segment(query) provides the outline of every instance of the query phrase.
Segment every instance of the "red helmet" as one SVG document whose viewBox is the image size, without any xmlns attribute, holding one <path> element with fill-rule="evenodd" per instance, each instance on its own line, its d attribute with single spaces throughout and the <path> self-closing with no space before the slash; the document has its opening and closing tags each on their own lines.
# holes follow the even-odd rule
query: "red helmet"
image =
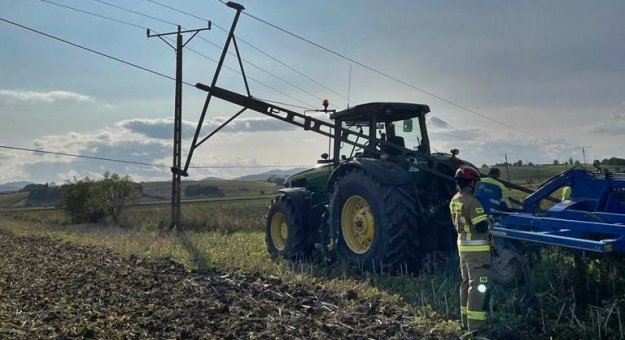
<svg viewBox="0 0 625 340">
<path fill-rule="evenodd" d="M 480 175 L 478 171 L 472 167 L 465 165 L 464 165 L 457 169 L 457 170 L 455 174 L 455 179 L 457 180 L 462 179 L 469 180 L 473 180 L 480 181 Z"/>
</svg>

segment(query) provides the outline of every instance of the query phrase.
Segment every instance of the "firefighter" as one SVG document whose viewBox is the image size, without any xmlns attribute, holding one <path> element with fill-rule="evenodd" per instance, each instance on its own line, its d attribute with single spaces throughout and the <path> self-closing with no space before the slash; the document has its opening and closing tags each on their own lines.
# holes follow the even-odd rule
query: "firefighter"
<svg viewBox="0 0 625 340">
<path fill-rule="evenodd" d="M 460 287 L 460 295 L 462 324 L 472 333 L 485 323 L 487 316 L 486 307 L 489 299 L 491 284 L 489 274 L 491 263 L 491 244 L 494 248 L 493 240 L 490 235 L 491 224 L 480 202 L 473 196 L 477 182 L 481 179 L 477 170 L 469 166 L 462 166 L 457 171 L 455 175 L 458 191 L 450 203 L 450 209 L 453 222 L 458 234 L 458 246 L 462 281 Z"/>
</svg>

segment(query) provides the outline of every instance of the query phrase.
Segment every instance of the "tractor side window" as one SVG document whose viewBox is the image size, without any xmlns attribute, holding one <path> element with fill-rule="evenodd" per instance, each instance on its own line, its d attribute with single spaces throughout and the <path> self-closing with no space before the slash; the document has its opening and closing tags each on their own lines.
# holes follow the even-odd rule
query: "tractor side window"
<svg viewBox="0 0 625 340">
<path fill-rule="evenodd" d="M 405 121 L 401 121 L 393 122 L 394 128 L 394 137 L 389 138 L 389 142 L 404 146 L 405 148 L 416 151 L 420 151 L 419 147 L 421 146 L 421 133 L 419 128 L 419 122 L 417 118 L 413 118 Z"/>
<path fill-rule="evenodd" d="M 366 156 L 366 152 L 361 148 L 348 143 L 343 142 L 341 145 L 341 149 L 340 154 L 342 159 L 344 158 L 348 159 L 354 157 L 361 157 Z M 364 125 L 350 125 L 343 123 L 343 127 L 353 131 L 359 132 L 366 136 L 370 135 L 368 126 Z M 352 141 L 362 145 L 368 145 L 368 139 L 350 135 L 348 139 Z"/>
</svg>

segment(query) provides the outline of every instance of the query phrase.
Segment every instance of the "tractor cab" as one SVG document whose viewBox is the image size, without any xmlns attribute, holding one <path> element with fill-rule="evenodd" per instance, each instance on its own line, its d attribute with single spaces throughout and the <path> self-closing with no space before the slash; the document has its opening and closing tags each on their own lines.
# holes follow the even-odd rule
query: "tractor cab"
<svg viewBox="0 0 625 340">
<path fill-rule="evenodd" d="M 389 102 L 384 103 L 379 102 L 358 105 L 354 107 L 331 114 L 330 118 L 346 127 L 350 129 L 356 129 L 360 132 L 369 136 L 368 145 L 376 144 L 375 139 L 382 140 L 421 153 L 430 154 L 430 148 L 425 116 L 430 110 L 429 106 L 420 104 Z M 376 149 L 393 156 L 398 153 L 398 149 L 376 145 Z M 354 149 L 350 156 L 374 156 L 367 154 L 366 150 L 353 154 Z"/>
</svg>

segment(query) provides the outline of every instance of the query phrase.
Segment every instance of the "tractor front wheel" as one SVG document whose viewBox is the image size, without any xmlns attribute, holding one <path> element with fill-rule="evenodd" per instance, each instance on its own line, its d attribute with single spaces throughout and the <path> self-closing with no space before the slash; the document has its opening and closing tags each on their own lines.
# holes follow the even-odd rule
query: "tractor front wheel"
<svg viewBox="0 0 625 340">
<path fill-rule="evenodd" d="M 280 195 L 273 201 L 268 214 L 266 224 L 266 240 L 268 251 L 273 257 L 284 257 L 293 260 L 306 257 L 310 255 L 312 250 L 307 239 L 307 235 L 304 223 L 290 198 L 285 195 Z"/>
</svg>

